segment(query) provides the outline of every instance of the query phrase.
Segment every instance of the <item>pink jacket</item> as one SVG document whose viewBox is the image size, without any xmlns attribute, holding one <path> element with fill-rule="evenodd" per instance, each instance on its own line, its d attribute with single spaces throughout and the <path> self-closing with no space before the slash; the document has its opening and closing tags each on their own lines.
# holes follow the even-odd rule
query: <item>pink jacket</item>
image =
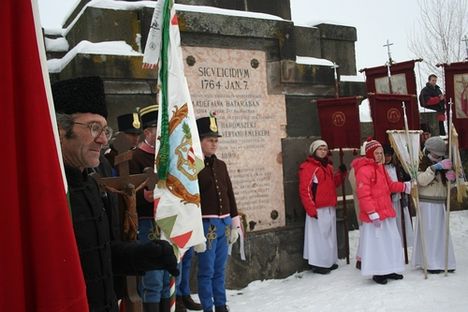
<svg viewBox="0 0 468 312">
<path fill-rule="evenodd" d="M 380 220 L 396 217 L 395 211 L 392 205 L 391 198 L 391 193 L 403 192 L 405 187 L 403 182 L 394 182 L 391 180 L 382 164 L 377 164 L 374 160 L 363 157 L 354 160 L 351 165 L 354 169 L 356 178 L 356 191 L 359 203 L 360 210 L 359 217 L 362 222 L 370 223 L 369 214 L 376 212 L 380 215 Z"/>
</svg>

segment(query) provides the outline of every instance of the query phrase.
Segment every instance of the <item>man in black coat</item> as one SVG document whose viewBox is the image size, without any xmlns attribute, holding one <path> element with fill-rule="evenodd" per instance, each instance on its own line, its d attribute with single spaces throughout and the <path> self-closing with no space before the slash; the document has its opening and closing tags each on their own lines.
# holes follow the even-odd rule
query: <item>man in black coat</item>
<svg viewBox="0 0 468 312">
<path fill-rule="evenodd" d="M 438 112 L 437 116 L 439 123 L 439 135 L 446 135 L 444 124 L 445 118 L 445 97 L 440 88 L 437 84 L 437 77 L 434 73 L 428 76 L 428 81 L 423 89 L 422 89 L 419 97 L 420 105 L 428 109 L 434 110 Z"/>
<path fill-rule="evenodd" d="M 174 275 L 178 275 L 177 260 L 169 243 L 158 240 L 143 244 L 136 242 L 126 242 L 117 240 L 113 234 L 114 225 L 110 224 L 115 220 L 115 215 L 111 216 L 118 207 L 106 207 L 103 201 L 102 195 L 94 178 L 88 175 L 87 168 L 93 168 L 98 166 L 101 149 L 108 141 L 112 134 L 111 129 L 106 125 L 107 109 L 105 103 L 104 88 L 102 80 L 97 77 L 87 77 L 61 81 L 53 85 L 52 89 L 57 117 L 62 152 L 68 186 L 71 215 L 83 273 L 86 285 L 89 311 L 105 311 L 114 312 L 118 311 L 117 301 L 113 283 L 113 275 L 129 275 L 142 274 L 145 270 L 166 269 Z"/>
</svg>

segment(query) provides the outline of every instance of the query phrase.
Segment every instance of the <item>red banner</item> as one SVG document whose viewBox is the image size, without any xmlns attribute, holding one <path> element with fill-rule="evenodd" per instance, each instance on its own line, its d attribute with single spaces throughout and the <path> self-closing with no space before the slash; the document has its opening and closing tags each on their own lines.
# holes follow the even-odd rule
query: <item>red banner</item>
<svg viewBox="0 0 468 312">
<path fill-rule="evenodd" d="M 388 130 L 404 130 L 404 117 L 402 105 L 402 102 L 405 102 L 407 118 L 408 118 L 408 125 L 410 130 L 416 130 L 420 128 L 419 123 L 419 112 L 417 99 L 415 95 L 375 94 L 369 94 L 369 102 L 374 130 L 374 138 L 382 143 L 388 143 L 388 136 L 386 132 Z"/>
<path fill-rule="evenodd" d="M 459 143 L 461 148 L 468 149 L 468 62 L 460 62 L 458 63 L 444 64 L 446 92 L 446 99 L 448 100 L 451 98 L 454 104 L 453 111 L 453 122 L 459 135 Z"/>
<path fill-rule="evenodd" d="M 366 84 L 367 92 L 371 93 L 388 94 L 390 93 L 395 94 L 417 94 L 416 85 L 416 80 L 414 70 L 414 65 L 417 60 L 408 61 L 399 63 L 395 63 L 390 66 L 391 78 L 391 93 L 390 91 L 388 75 L 388 66 L 382 66 L 362 69 L 361 72 L 364 72 L 366 76 Z"/>
<path fill-rule="evenodd" d="M 2 166 L 2 181 L 0 189 L 1 207 L 0 245 L 2 250 L 0 261 L 0 310 L 20 312 L 28 311 L 71 312 L 79 312 L 88 311 L 85 285 L 62 177 L 53 128 L 46 90 L 42 66 L 46 66 L 43 45 L 39 51 L 36 32 L 40 33 L 40 28 L 34 18 L 32 5 L 37 1 L 26 0 L 2 1 L 0 13 L 0 33 L 2 40 L 2 55 L 0 62 L 2 73 L 0 115 L 2 119 L 0 126 L 3 147 L 0 159 Z M 41 54 L 45 62 L 41 64 Z"/>
<path fill-rule="evenodd" d="M 321 99 L 317 100 L 317 106 L 320 124 L 321 134 L 322 139 L 328 143 L 329 148 L 360 148 L 360 136 L 359 104 L 362 99 L 361 97 L 341 97 L 343 98 Z"/>
</svg>

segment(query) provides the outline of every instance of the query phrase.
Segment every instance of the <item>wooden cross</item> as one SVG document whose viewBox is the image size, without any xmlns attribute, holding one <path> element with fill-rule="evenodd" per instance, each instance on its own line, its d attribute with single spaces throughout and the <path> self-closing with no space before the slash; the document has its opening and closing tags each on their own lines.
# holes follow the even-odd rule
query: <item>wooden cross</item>
<svg viewBox="0 0 468 312">
<path fill-rule="evenodd" d="M 107 191 L 121 194 L 124 200 L 125 207 L 125 211 L 123 223 L 123 227 L 124 239 L 129 240 L 136 240 L 138 227 L 138 217 L 136 209 L 136 192 L 146 187 L 152 191 L 157 181 L 157 176 L 154 172 L 154 168 L 145 168 L 144 173 L 129 175 L 129 161 L 132 157 L 132 151 L 128 151 L 118 154 L 115 158 L 114 165 L 118 167 L 120 177 L 102 177 L 95 175 L 96 180 L 101 187 Z"/>
</svg>

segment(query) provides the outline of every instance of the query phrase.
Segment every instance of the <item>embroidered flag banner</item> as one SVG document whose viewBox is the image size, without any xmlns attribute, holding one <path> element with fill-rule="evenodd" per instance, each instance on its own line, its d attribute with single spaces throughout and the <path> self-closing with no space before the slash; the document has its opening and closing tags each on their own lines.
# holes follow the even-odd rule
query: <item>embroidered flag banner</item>
<svg viewBox="0 0 468 312">
<path fill-rule="evenodd" d="M 172 0 L 165 0 L 160 11 L 156 9 L 154 13 L 163 15 L 152 19 L 161 22 L 161 36 L 156 35 L 152 38 L 161 38 L 161 42 L 153 44 L 162 48 L 159 54 L 158 71 L 159 105 L 155 162 L 155 169 L 158 174 L 159 181 L 154 193 L 156 206 L 156 221 L 162 232 L 164 237 L 170 240 L 174 246 L 177 255 L 181 257 L 187 248 L 205 242 L 201 216 L 200 197 L 198 182 L 198 174 L 204 167 L 203 155 L 198 134 L 193 107 L 184 71 L 178 21 Z M 147 63 L 143 66 L 150 68 L 154 67 L 155 63 Z M 147 46 L 152 45 L 151 41 Z"/>
<path fill-rule="evenodd" d="M 454 104 L 453 110 L 453 123 L 457 130 L 459 137 L 459 143 L 461 148 L 468 149 L 468 62 L 460 62 L 458 63 L 444 64 L 443 66 L 445 74 L 446 96 L 447 101 L 451 98 Z"/>
<path fill-rule="evenodd" d="M 318 99 L 317 104 L 322 139 L 326 141 L 330 148 L 359 148 L 361 139 L 360 134 L 359 104 L 362 99 L 361 97 L 344 97 L 340 98 Z"/>
<path fill-rule="evenodd" d="M 421 60 L 413 60 L 409 61 L 391 64 L 390 69 L 391 76 L 390 81 L 388 75 L 388 69 L 387 65 L 363 69 L 359 72 L 364 72 L 366 76 L 366 84 L 367 92 L 383 94 L 417 94 L 416 85 L 416 80 L 414 70 L 415 62 L 419 62 Z M 390 85 L 389 80 L 391 83 L 391 93 L 390 90 Z"/>
<path fill-rule="evenodd" d="M 402 102 L 405 102 L 407 113 L 409 129 L 411 130 L 415 130 L 419 129 L 419 113 L 417 99 L 415 95 L 378 94 L 369 94 L 369 102 L 374 131 L 374 138 L 382 143 L 389 143 L 386 131 L 389 130 L 401 130 L 405 129 L 404 124 L 404 116 L 402 106 Z"/>
</svg>

